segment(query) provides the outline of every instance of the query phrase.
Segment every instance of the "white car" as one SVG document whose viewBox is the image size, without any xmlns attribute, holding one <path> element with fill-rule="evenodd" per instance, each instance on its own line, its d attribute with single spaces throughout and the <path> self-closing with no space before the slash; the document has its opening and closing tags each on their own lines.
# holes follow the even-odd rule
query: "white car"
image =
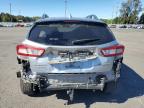
<svg viewBox="0 0 144 108">
<path fill-rule="evenodd" d="M 22 65 L 22 70 L 16 74 L 20 79 L 21 89 L 24 94 L 32 95 L 37 93 L 45 89 L 48 90 L 67 90 L 71 100 L 73 100 L 73 94 L 75 89 L 84 89 L 99 90 L 108 92 L 112 92 L 115 87 L 117 80 L 120 76 L 121 65 L 123 58 L 124 46 L 118 43 L 113 34 L 109 28 L 106 24 L 99 20 L 86 19 L 72 18 L 70 19 L 66 18 L 48 19 L 42 19 L 34 23 L 33 27 L 32 27 L 24 41 L 16 47 L 17 53 L 18 63 Z"/>
</svg>

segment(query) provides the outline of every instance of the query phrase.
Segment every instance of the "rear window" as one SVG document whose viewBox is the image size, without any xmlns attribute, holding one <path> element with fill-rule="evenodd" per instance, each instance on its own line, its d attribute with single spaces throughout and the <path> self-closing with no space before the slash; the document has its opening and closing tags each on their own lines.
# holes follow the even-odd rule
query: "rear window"
<svg viewBox="0 0 144 108">
<path fill-rule="evenodd" d="M 106 25 L 93 24 L 85 23 L 70 23 L 66 22 L 64 23 L 48 23 L 42 24 L 40 23 L 35 25 L 31 30 L 29 34 L 29 35 L 28 39 L 32 41 L 47 45 L 60 45 L 65 46 L 82 45 L 97 45 L 102 44 L 113 41 L 115 39 L 112 33 Z"/>
</svg>

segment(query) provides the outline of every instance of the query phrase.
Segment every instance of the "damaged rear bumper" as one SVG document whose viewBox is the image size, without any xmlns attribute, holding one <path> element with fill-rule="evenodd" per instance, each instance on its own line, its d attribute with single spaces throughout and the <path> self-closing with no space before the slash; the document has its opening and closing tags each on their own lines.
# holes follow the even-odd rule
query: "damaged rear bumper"
<svg viewBox="0 0 144 108">
<path fill-rule="evenodd" d="M 117 59 L 116 61 L 115 59 L 112 70 L 105 72 L 98 72 L 76 73 L 44 73 L 30 72 L 32 71 L 28 68 L 29 71 L 23 72 L 24 70 L 20 72 L 21 74 L 16 75 L 19 76 L 24 80 L 29 83 L 32 83 L 38 85 L 40 89 L 41 88 L 51 90 L 71 89 L 96 89 L 103 90 L 105 83 L 112 81 L 116 81 L 120 76 L 120 72 L 122 61 L 122 59 Z"/>
<path fill-rule="evenodd" d="M 88 89 L 103 90 L 104 86 L 106 82 L 114 80 L 114 74 L 113 77 L 110 73 L 110 75 L 106 75 L 101 73 L 79 73 L 75 74 L 44 74 L 34 75 L 30 75 L 22 78 L 27 82 L 29 83 L 33 83 L 39 85 L 39 88 L 44 89 L 51 90 L 55 90 L 72 89 Z M 106 73 L 108 73 L 107 71 Z M 22 76 L 24 76 L 23 74 Z"/>
<path fill-rule="evenodd" d="M 64 84 L 50 85 L 45 89 L 50 90 L 60 90 L 67 89 L 65 90 L 72 89 L 90 89 L 103 90 L 104 86 L 105 83 L 95 84 L 84 84 L 80 83 L 82 84 L 78 83 L 69 84 L 71 83 L 62 83 Z"/>
</svg>

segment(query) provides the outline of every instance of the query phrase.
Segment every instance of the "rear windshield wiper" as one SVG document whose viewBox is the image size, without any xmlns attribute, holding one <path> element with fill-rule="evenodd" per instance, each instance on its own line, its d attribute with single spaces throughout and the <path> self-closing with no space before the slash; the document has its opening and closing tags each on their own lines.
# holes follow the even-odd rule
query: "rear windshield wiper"
<svg viewBox="0 0 144 108">
<path fill-rule="evenodd" d="M 72 41 L 72 44 L 75 45 L 82 45 L 93 42 L 101 40 L 99 39 L 79 39 L 81 40 L 76 40 Z"/>
</svg>

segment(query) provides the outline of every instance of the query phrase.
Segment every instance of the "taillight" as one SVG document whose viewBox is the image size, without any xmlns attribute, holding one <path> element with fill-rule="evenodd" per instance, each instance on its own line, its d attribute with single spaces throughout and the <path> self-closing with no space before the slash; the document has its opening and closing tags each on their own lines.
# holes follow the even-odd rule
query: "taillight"
<svg viewBox="0 0 144 108">
<path fill-rule="evenodd" d="M 114 56 L 123 55 L 125 47 L 122 45 L 113 45 L 115 46 L 105 47 L 107 48 L 102 48 L 101 51 L 102 55 L 106 57 L 110 57 Z"/>
<path fill-rule="evenodd" d="M 17 50 L 17 54 L 20 55 L 24 56 L 37 57 L 42 56 L 42 55 L 45 51 L 45 49 L 41 48 L 39 48 L 27 45 L 21 44 L 19 45 L 17 45 L 16 50 Z"/>
</svg>

